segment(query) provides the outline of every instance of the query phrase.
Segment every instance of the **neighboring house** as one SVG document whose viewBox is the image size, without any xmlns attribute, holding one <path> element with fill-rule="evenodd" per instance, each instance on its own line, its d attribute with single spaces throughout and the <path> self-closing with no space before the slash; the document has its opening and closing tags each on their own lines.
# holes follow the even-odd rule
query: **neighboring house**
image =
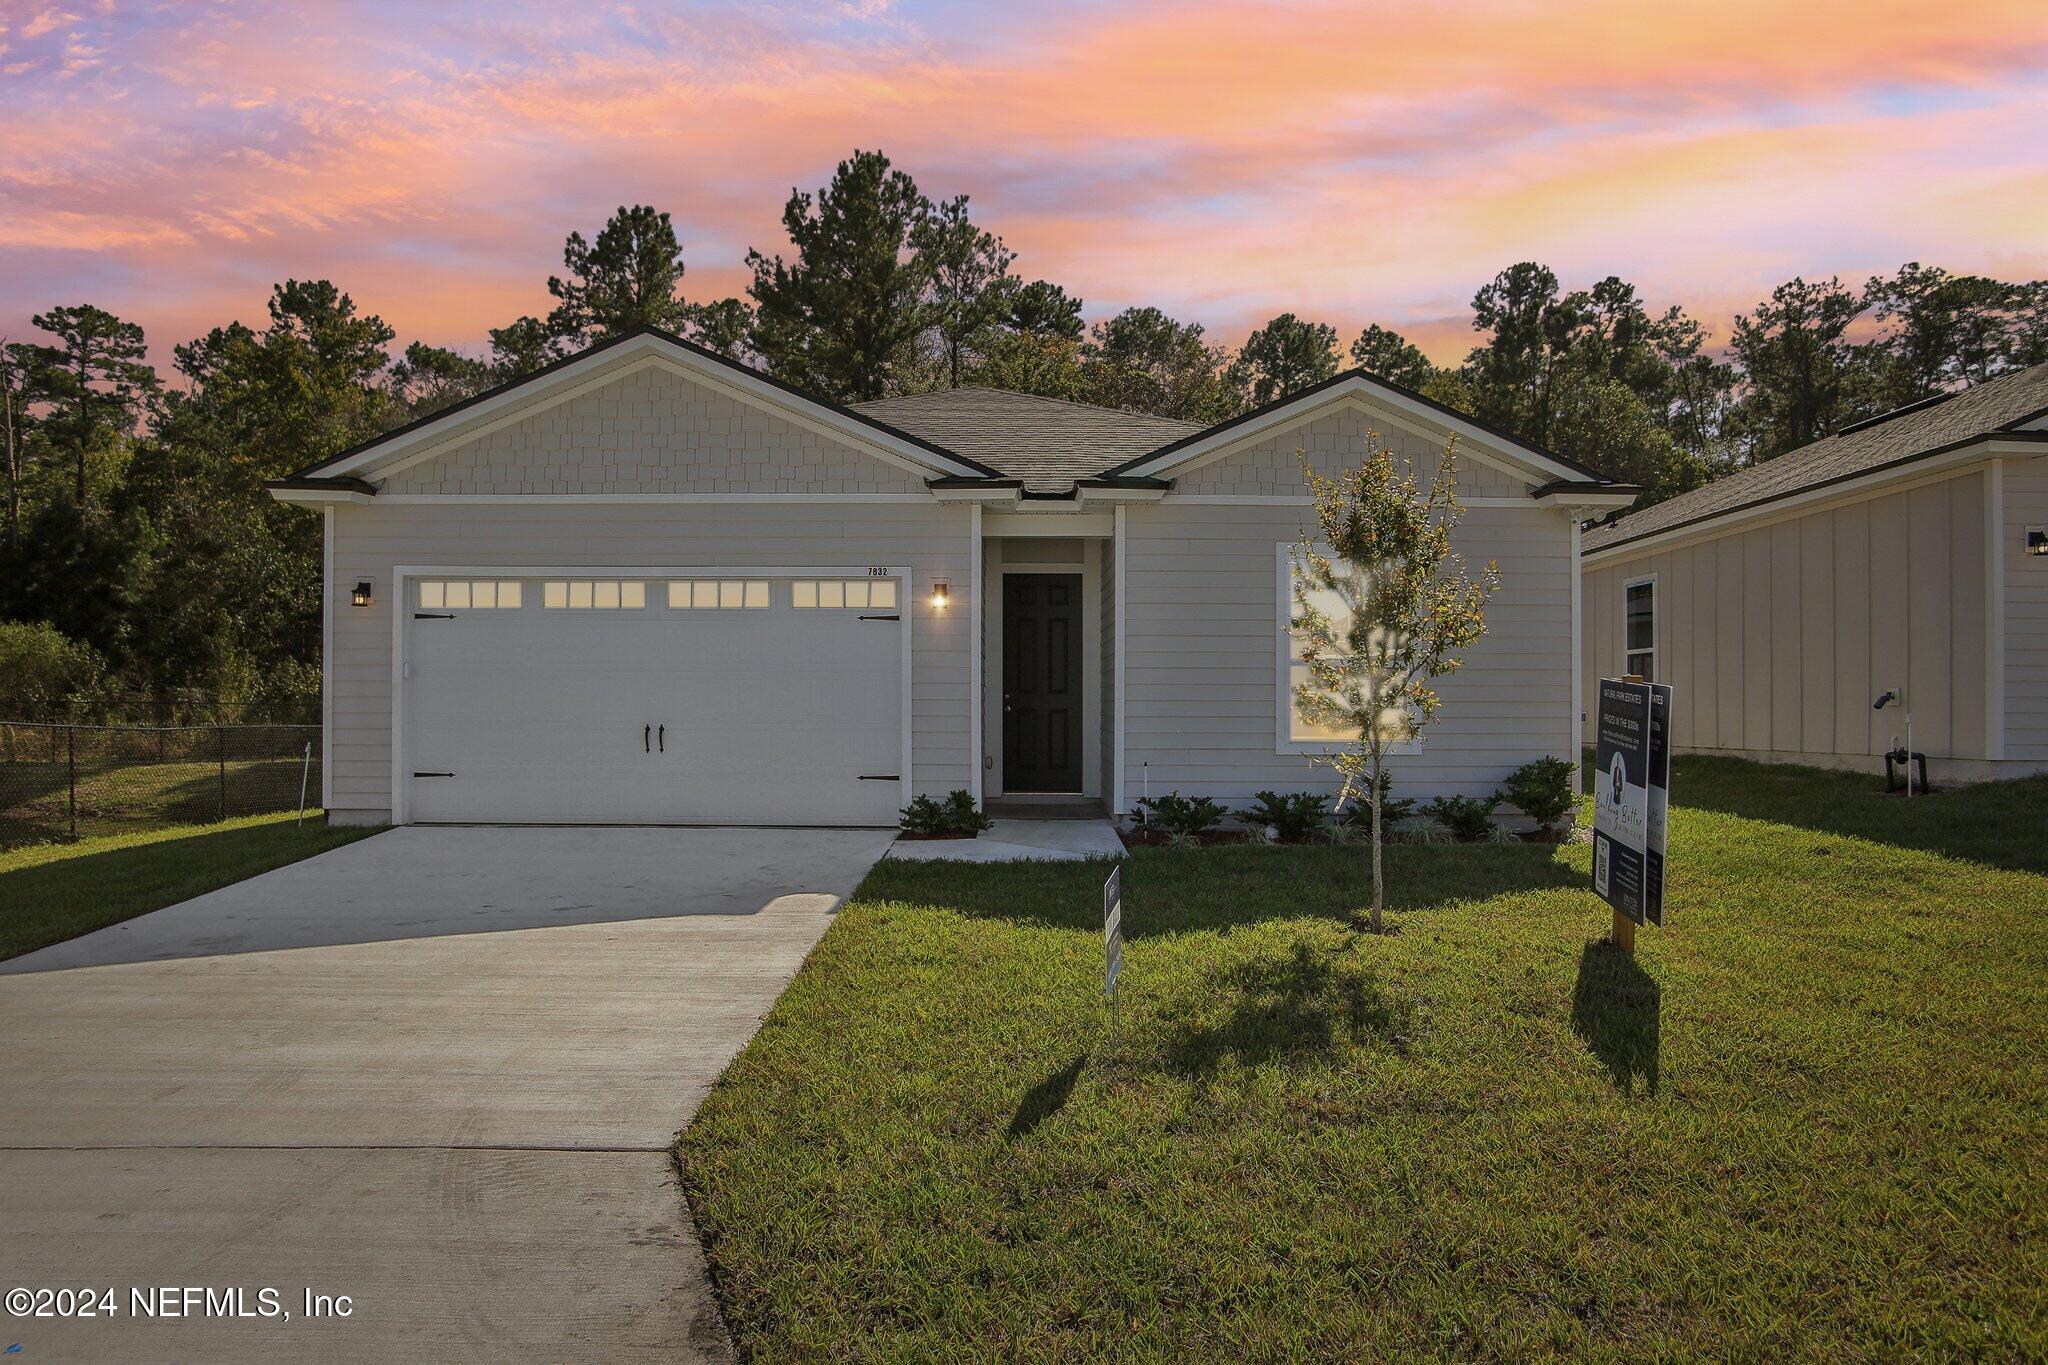
<svg viewBox="0 0 2048 1365">
<path fill-rule="evenodd" d="M 1912 710 L 1914 749 L 1928 755 L 1934 779 L 1973 780 L 2048 771 L 2048 459 L 2048 365 L 2040 365 L 1846 428 L 1831 437 L 1584 533 L 1585 677 L 1636 672 L 1674 687 L 1674 743 L 1682 750 L 1872 770 L 1904 735 L 1904 711 Z M 1905 705 L 1873 710 L 1877 697 L 1896 687 Z"/>
<path fill-rule="evenodd" d="M 1296 450 L 1330 469 L 1357 457 L 1372 430 L 1429 473 L 1449 436 L 1459 438 L 1465 555 L 1504 570 L 1486 636 L 1444 685 L 1442 720 L 1396 770 L 1407 794 L 1488 793 L 1519 763 L 1579 745 L 1575 545 L 1580 522 L 1633 499 L 1630 490 L 1357 372 L 1211 429 L 1053 400 L 968 388 L 841 408 L 662 333 L 644 330 L 603 345 L 272 484 L 275 497 L 325 512 L 325 803 L 336 822 L 539 821 L 889 825 L 914 793 L 1080 798 L 1126 813 L 1140 795 L 1178 789 L 1242 803 L 1259 789 L 1334 788 L 1290 703 L 1288 546 L 1312 520 Z"/>
</svg>

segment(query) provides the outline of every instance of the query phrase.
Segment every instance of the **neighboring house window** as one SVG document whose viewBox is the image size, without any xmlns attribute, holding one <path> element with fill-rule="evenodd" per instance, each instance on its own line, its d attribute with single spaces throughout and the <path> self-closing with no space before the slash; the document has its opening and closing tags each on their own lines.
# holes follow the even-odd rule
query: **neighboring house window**
<svg viewBox="0 0 2048 1365">
<path fill-rule="evenodd" d="M 792 584 L 792 604 L 799 609 L 895 609 L 897 602 L 896 582 L 891 579 L 857 579 L 852 580 L 797 581 Z"/>
<path fill-rule="evenodd" d="M 519 609 L 522 605 L 522 584 L 516 581 L 421 580 L 418 585 L 418 603 L 422 609 Z"/>
<path fill-rule="evenodd" d="M 1280 545 L 1278 625 L 1281 644 L 1279 648 L 1277 751 L 1284 753 L 1314 752 L 1350 744 L 1356 732 L 1335 730 L 1303 718 L 1295 704 L 1295 687 L 1310 680 L 1308 666 L 1301 659 L 1301 636 L 1292 626 L 1296 608 L 1294 590 L 1300 573 L 1289 544 Z M 1340 637 L 1348 626 L 1349 612 L 1337 594 L 1318 590 L 1311 595 L 1318 610 L 1333 622 Z M 1404 731 L 1407 727 L 1400 711 L 1387 712 L 1386 723 L 1390 731 Z M 1341 560 L 1331 561 L 1342 572 L 1348 572 L 1348 566 Z M 1411 751 L 1415 746 L 1410 742 L 1401 744 L 1401 751 Z"/>
<path fill-rule="evenodd" d="M 765 581 L 747 581 L 735 580 L 671 582 L 667 586 L 668 606 L 673 609 L 765 609 L 770 605 L 769 584 Z"/>
<path fill-rule="evenodd" d="M 1624 588 L 1625 673 L 1649 680 L 1655 680 L 1656 621 L 1655 616 L 1655 578 L 1646 578 L 1628 582 Z"/>
<path fill-rule="evenodd" d="M 546 581 L 543 588 L 543 607 L 547 609 L 643 609 L 646 604 L 645 582 L 597 580 Z"/>
</svg>

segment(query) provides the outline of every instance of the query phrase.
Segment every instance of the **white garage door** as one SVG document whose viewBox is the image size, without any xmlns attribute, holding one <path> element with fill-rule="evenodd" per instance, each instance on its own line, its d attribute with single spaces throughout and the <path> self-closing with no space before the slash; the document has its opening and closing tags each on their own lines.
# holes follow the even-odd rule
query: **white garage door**
<svg viewBox="0 0 2048 1365">
<path fill-rule="evenodd" d="M 661 576 L 624 578 L 421 578 L 408 581 L 401 779 L 409 783 L 408 817 L 414 821 L 491 822 L 894 824 L 901 797 L 904 722 L 902 585 L 893 577 L 760 578 Z"/>
</svg>

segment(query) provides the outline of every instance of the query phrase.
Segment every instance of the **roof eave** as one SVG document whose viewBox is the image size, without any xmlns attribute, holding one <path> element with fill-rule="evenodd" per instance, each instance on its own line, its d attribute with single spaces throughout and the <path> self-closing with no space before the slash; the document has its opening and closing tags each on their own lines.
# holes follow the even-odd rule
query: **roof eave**
<svg viewBox="0 0 2048 1365">
<path fill-rule="evenodd" d="M 275 500 L 293 505 L 321 507 L 337 504 L 367 504 L 377 493 L 376 486 L 368 481 L 350 476 L 322 478 L 303 475 L 296 475 L 265 482 L 264 487 Z"/>
</svg>

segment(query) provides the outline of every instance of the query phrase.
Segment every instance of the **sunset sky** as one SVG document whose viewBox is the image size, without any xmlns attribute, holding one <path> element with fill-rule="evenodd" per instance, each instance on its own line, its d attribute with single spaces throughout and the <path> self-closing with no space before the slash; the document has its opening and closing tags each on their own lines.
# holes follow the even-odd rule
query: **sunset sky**
<svg viewBox="0 0 2048 1365">
<path fill-rule="evenodd" d="M 648 202 L 672 212 L 686 249 L 690 298 L 738 292 L 746 248 L 783 249 L 778 214 L 791 186 L 816 187 L 853 147 L 882 147 L 934 197 L 969 193 L 979 219 L 1020 253 L 1019 269 L 1081 293 L 1091 319 L 1143 302 L 1204 323 L 1226 341 L 1283 309 L 1336 324 L 1347 341 L 1369 320 L 1404 330 L 1441 361 L 1464 353 L 1472 290 L 1510 261 L 1539 258 L 1576 286 L 1619 272 L 1660 305 L 1682 301 L 1715 327 L 1790 275 L 1862 277 L 1912 259 L 2014 278 L 2048 275 L 2048 8 L 2041 0 L 1718 0 L 1710 6 L 1591 0 L 1261 5 L 1242 0 L 647 4 L 162 4 L 0 2 L 0 333 L 24 340 L 33 311 L 91 301 L 146 325 L 155 354 L 233 317 L 257 321 L 273 280 L 328 276 L 410 338 L 482 350 L 487 327 L 546 307 L 544 284 L 570 228 L 592 234 L 619 203 Z"/>
</svg>

